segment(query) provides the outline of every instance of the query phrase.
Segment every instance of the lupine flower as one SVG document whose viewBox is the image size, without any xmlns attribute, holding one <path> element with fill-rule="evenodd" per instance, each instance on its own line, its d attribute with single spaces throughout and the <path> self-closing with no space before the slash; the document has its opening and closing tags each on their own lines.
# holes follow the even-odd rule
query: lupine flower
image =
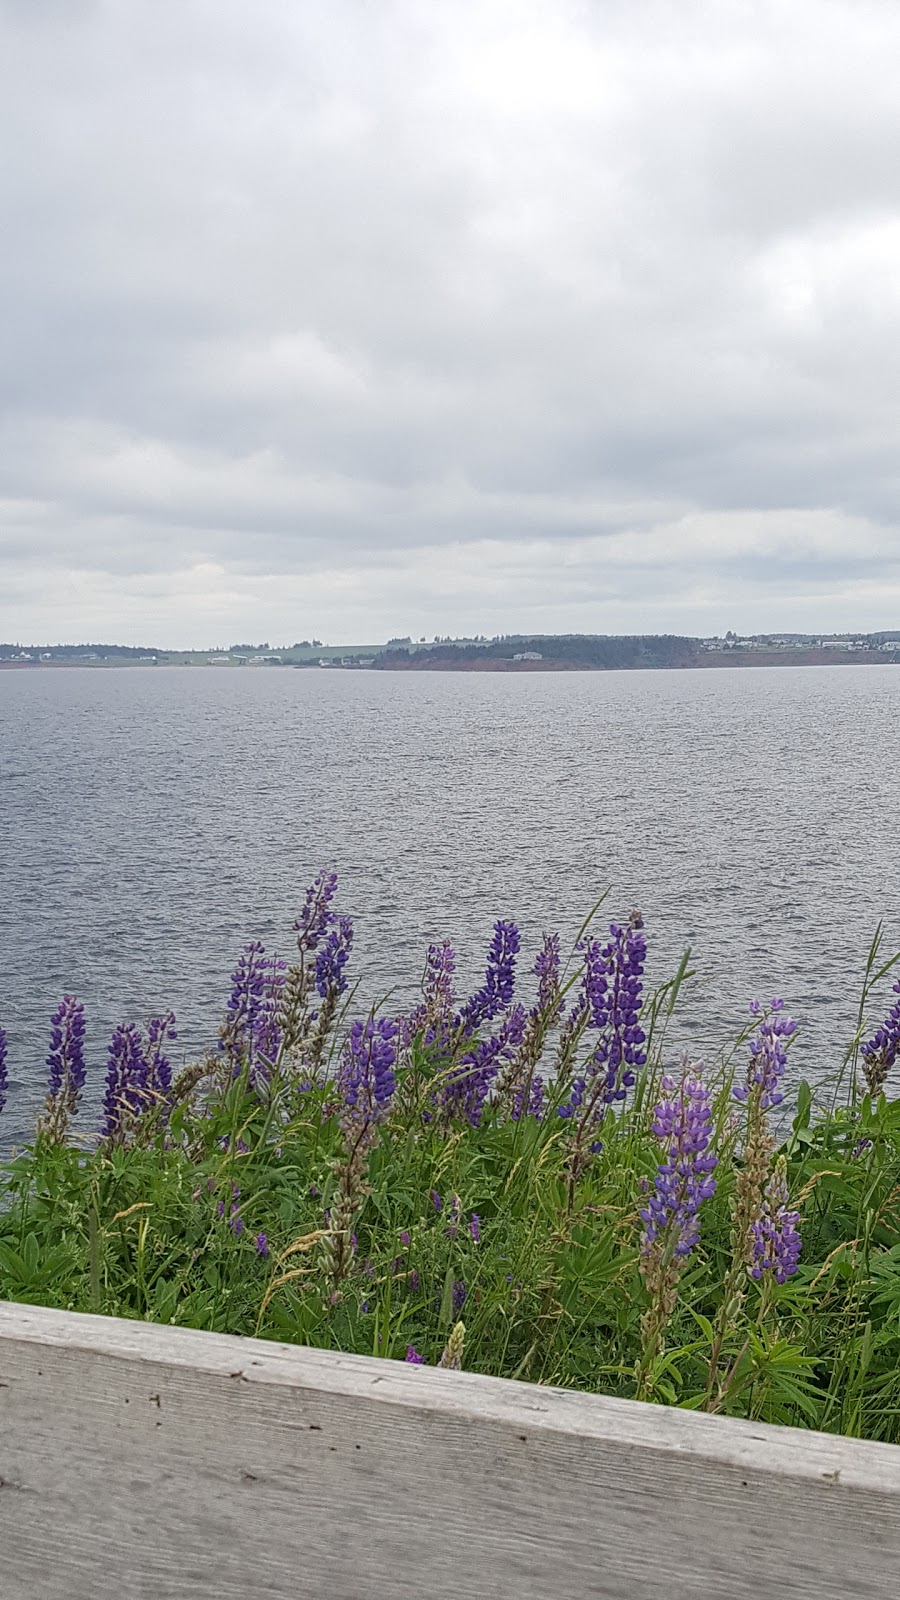
<svg viewBox="0 0 900 1600">
<path fill-rule="evenodd" d="M 646 957 L 646 941 L 639 913 L 634 913 L 626 928 L 612 921 L 606 945 L 595 939 L 582 940 L 584 967 L 581 1004 L 587 1014 L 587 1025 L 600 1030 L 600 1037 L 587 1066 L 586 1075 L 575 1078 L 568 1099 L 559 1108 L 559 1115 L 570 1118 L 581 1105 L 590 1084 L 588 1107 L 591 1116 L 601 1121 L 606 1106 L 624 1099 L 636 1080 L 636 1071 L 646 1062 L 645 1035 L 639 1024 L 643 985 L 641 981 Z"/>
<path fill-rule="evenodd" d="M 409 1364 L 426 1364 L 425 1358 L 416 1350 L 414 1346 L 410 1344 L 407 1348 L 405 1362 Z"/>
<path fill-rule="evenodd" d="M 652 1131 L 665 1147 L 664 1159 L 658 1166 L 651 1196 L 640 1214 L 643 1221 L 642 1250 L 645 1260 L 650 1257 L 653 1245 L 667 1259 L 688 1257 L 700 1237 L 697 1219 L 700 1205 L 714 1193 L 716 1185 L 712 1175 L 719 1160 L 711 1148 L 713 1119 L 708 1091 L 699 1078 L 686 1072 L 679 1082 L 669 1075 L 662 1079 L 662 1098 L 655 1109 Z"/>
<path fill-rule="evenodd" d="M 452 1299 L 453 1316 L 458 1316 L 464 1305 L 468 1295 L 468 1291 L 465 1282 L 461 1280 L 457 1280 L 453 1282 Z"/>
<path fill-rule="evenodd" d="M 8 1095 L 8 1069 L 7 1065 L 8 1049 L 8 1037 L 6 1031 L 0 1026 L 0 1113 L 4 1109 Z"/>
<path fill-rule="evenodd" d="M 517 925 L 511 921 L 498 920 L 494 925 L 494 934 L 489 951 L 484 985 L 468 1001 L 463 1009 L 461 1020 L 467 1031 L 473 1032 L 484 1023 L 490 1021 L 511 1004 L 515 985 L 515 964 L 520 945 L 520 937 Z"/>
<path fill-rule="evenodd" d="M 461 1057 L 460 1061 L 447 1072 L 440 1086 L 438 1097 L 443 1114 L 464 1116 L 474 1128 L 480 1125 L 489 1092 L 503 1064 L 511 1060 L 523 1039 L 526 1025 L 526 1014 L 522 1005 L 516 1005 L 505 1019 L 496 1035 L 479 1043 Z"/>
<path fill-rule="evenodd" d="M 751 1277 L 758 1281 L 768 1272 L 772 1273 L 777 1283 L 782 1284 L 797 1271 L 801 1247 L 801 1238 L 796 1226 L 799 1220 L 799 1212 L 790 1210 L 785 1157 L 780 1156 L 765 1190 L 761 1215 L 752 1223 L 752 1263 L 749 1268 Z"/>
<path fill-rule="evenodd" d="M 86 1071 L 84 1051 L 85 1031 L 84 1005 L 73 996 L 65 996 L 51 1019 L 50 1049 L 46 1061 L 49 1070 L 48 1101 L 66 1109 L 67 1116 L 74 1115 L 85 1083 Z"/>
<path fill-rule="evenodd" d="M 480 1243 L 480 1219 L 478 1214 L 473 1212 L 470 1219 L 470 1230 L 473 1241 L 477 1244 Z"/>
<path fill-rule="evenodd" d="M 787 1060 L 785 1043 L 796 1031 L 798 1025 L 794 1019 L 783 1012 L 784 1001 L 777 996 L 772 1000 L 769 1014 L 763 1018 L 754 1037 L 749 1041 L 750 1061 L 745 1082 L 733 1089 L 734 1099 L 745 1103 L 755 1088 L 759 1090 L 759 1107 L 762 1112 L 781 1104 L 784 1098 L 780 1086 Z M 751 1014 L 758 1015 L 761 1009 L 759 1001 L 751 1002 Z"/>
<path fill-rule="evenodd" d="M 147 1088 L 149 1093 L 164 1101 L 168 1098 L 172 1083 L 171 1063 L 163 1050 L 168 1041 L 177 1038 L 174 1013 L 169 1011 L 163 1015 L 151 1019 L 148 1025 L 145 1056 L 147 1068 Z"/>
<path fill-rule="evenodd" d="M 409 1231 L 403 1230 L 400 1234 L 400 1241 L 404 1246 L 409 1247 L 411 1241 Z"/>
<path fill-rule="evenodd" d="M 315 982 L 318 993 L 324 999 L 328 997 L 330 990 L 339 995 L 346 990 L 348 983 L 343 971 L 349 960 L 353 938 L 353 926 L 350 917 L 341 917 L 336 927 L 332 927 L 317 950 L 315 961 Z"/>
<path fill-rule="evenodd" d="M 900 979 L 893 984 L 893 992 L 898 993 L 898 999 L 893 1005 L 884 1021 L 874 1034 L 862 1047 L 863 1069 L 868 1089 L 873 1099 L 880 1093 L 888 1073 L 900 1052 Z"/>
<path fill-rule="evenodd" d="M 298 936 L 297 942 L 300 949 L 312 951 L 316 949 L 320 940 L 334 920 L 334 914 L 329 907 L 337 888 L 337 874 L 322 868 L 306 892 L 305 901 L 293 926 Z"/>
<path fill-rule="evenodd" d="M 245 945 L 231 979 L 231 990 L 226 1010 L 226 1020 L 220 1036 L 220 1046 L 234 1059 L 236 1070 L 246 1061 L 252 1071 L 260 1070 L 265 1074 L 277 1058 L 281 1044 L 281 1030 L 278 1018 L 285 975 L 285 964 L 280 958 L 268 956 L 262 943 L 255 941 Z"/>
<path fill-rule="evenodd" d="M 432 1202 L 436 1211 L 439 1213 L 442 1208 L 442 1200 L 440 1194 L 435 1190 L 431 1190 L 431 1196 Z"/>
<path fill-rule="evenodd" d="M 365 1023 L 358 1021 L 352 1025 L 342 1059 L 338 1077 L 338 1088 L 343 1103 L 342 1126 L 372 1126 L 387 1113 L 396 1085 L 395 1077 L 397 1024 L 385 1018 L 376 1019 L 370 1016 Z"/>
<path fill-rule="evenodd" d="M 560 934 L 544 935 L 541 951 L 536 958 L 533 969 L 534 974 L 539 980 L 536 1009 L 549 1020 L 555 1019 L 559 1006 L 560 950 Z"/>
<path fill-rule="evenodd" d="M 638 1371 L 638 1396 L 645 1396 L 652 1382 L 653 1364 L 676 1303 L 679 1280 L 683 1265 L 699 1239 L 698 1215 L 701 1204 L 714 1193 L 717 1157 L 712 1148 L 713 1117 L 709 1094 L 695 1068 L 684 1057 L 680 1081 L 666 1074 L 661 1083 L 662 1097 L 655 1110 L 652 1130 L 663 1146 L 663 1158 L 659 1164 L 647 1204 L 639 1213 L 643 1222 L 640 1268 L 651 1302 L 641 1321 L 642 1353 Z"/>
<path fill-rule="evenodd" d="M 255 1247 L 257 1255 L 261 1258 L 268 1258 L 270 1251 L 267 1236 L 264 1231 L 260 1231 L 256 1236 Z"/>
<path fill-rule="evenodd" d="M 408 1284 L 409 1292 L 413 1295 L 418 1295 L 420 1287 L 420 1279 L 418 1271 L 414 1269 L 409 1275 Z"/>
<path fill-rule="evenodd" d="M 517 1085 L 514 1091 L 510 1113 L 512 1120 L 519 1121 L 525 1116 L 530 1116 L 541 1122 L 544 1111 L 546 1091 L 543 1079 L 539 1074 L 533 1074 L 528 1090 L 526 1103 L 526 1085 Z"/>
<path fill-rule="evenodd" d="M 107 1050 L 108 1062 L 103 1108 L 102 1132 L 106 1137 L 118 1141 L 124 1140 L 136 1119 L 147 1106 L 147 1064 L 140 1032 L 135 1023 L 121 1023 L 114 1031 Z"/>
</svg>

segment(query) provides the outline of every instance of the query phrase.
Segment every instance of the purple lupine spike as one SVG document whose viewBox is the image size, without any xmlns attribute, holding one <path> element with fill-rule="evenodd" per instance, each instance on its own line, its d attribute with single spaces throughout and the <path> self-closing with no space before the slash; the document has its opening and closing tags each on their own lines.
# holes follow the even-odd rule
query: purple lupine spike
<svg viewBox="0 0 900 1600">
<path fill-rule="evenodd" d="M 86 1029 L 84 1007 L 74 996 L 64 996 L 51 1021 L 50 1049 L 45 1062 L 49 1070 L 48 1099 L 53 1102 L 65 1102 L 70 1116 L 75 1113 L 86 1078 L 84 1047 Z"/>
<path fill-rule="evenodd" d="M 752 1090 L 757 1086 L 760 1091 L 760 1111 L 765 1112 L 783 1102 L 784 1096 L 780 1086 L 787 1062 L 786 1043 L 797 1030 L 798 1023 L 783 1011 L 784 1001 L 775 996 L 768 1013 L 764 1016 L 754 1036 L 749 1042 L 750 1061 L 745 1082 L 734 1087 L 732 1096 L 740 1102 L 746 1102 Z M 751 1001 L 750 1010 L 752 1015 L 760 1015 L 760 1001 Z"/>
<path fill-rule="evenodd" d="M 801 1249 L 801 1239 L 797 1226 L 800 1213 L 790 1210 L 785 1156 L 780 1156 L 764 1193 L 761 1215 L 754 1220 L 751 1226 L 752 1259 L 749 1268 L 750 1276 L 759 1282 L 767 1272 L 771 1272 L 777 1283 L 782 1284 L 797 1271 Z"/>
<path fill-rule="evenodd" d="M 515 965 L 520 946 L 520 935 L 517 925 L 511 921 L 498 920 L 494 925 L 494 934 L 489 950 L 484 985 L 466 1002 L 461 1019 L 467 1031 L 474 1031 L 484 1023 L 492 1020 L 512 1003 L 515 984 Z"/>
<path fill-rule="evenodd" d="M 231 990 L 226 1010 L 226 1020 L 220 1036 L 220 1047 L 228 1051 L 238 1068 L 241 1062 L 248 1063 L 252 1072 L 261 1069 L 265 1074 L 277 1058 L 281 1043 L 281 1031 L 277 1020 L 280 1000 L 285 978 L 285 963 L 277 957 L 268 956 L 262 943 L 255 941 L 245 945 L 231 979 Z"/>
<path fill-rule="evenodd" d="M 6 1104 L 8 1095 L 8 1037 L 6 1031 L 0 1026 L 0 1112 L 2 1112 Z"/>
<path fill-rule="evenodd" d="M 353 925 L 350 917 L 340 917 L 337 927 L 332 927 L 317 950 L 315 961 L 315 982 L 318 993 L 324 1000 L 331 989 L 338 995 L 346 991 L 347 983 L 344 971 L 350 956 L 353 939 Z"/>
<path fill-rule="evenodd" d="M 647 950 L 641 915 L 634 912 L 626 928 L 610 922 L 608 940 L 604 945 L 597 939 L 584 940 L 580 947 L 585 961 L 580 1005 L 587 1014 L 588 1025 L 601 1033 L 587 1067 L 586 1076 L 575 1078 L 566 1101 L 559 1108 L 559 1115 L 571 1118 L 583 1102 L 587 1085 L 591 1084 L 589 1107 L 600 1121 L 607 1105 L 623 1100 L 635 1082 L 637 1070 L 646 1062 L 645 1035 L 639 1021 L 643 987 L 642 980 Z"/>
<path fill-rule="evenodd" d="M 148 1025 L 145 1057 L 147 1070 L 146 1085 L 149 1095 L 162 1102 L 168 1098 L 172 1081 L 171 1063 L 164 1051 L 167 1043 L 177 1038 L 175 1014 L 171 1011 L 151 1019 Z"/>
<path fill-rule="evenodd" d="M 304 904 L 294 923 L 299 949 L 311 951 L 316 949 L 319 942 L 335 919 L 335 915 L 330 906 L 337 889 L 337 874 L 322 868 L 306 892 Z"/>
<path fill-rule="evenodd" d="M 364 1022 L 358 1021 L 353 1023 L 342 1057 L 338 1077 L 338 1090 L 343 1102 L 341 1124 L 345 1134 L 370 1130 L 388 1114 L 396 1085 L 394 1069 L 397 1057 L 396 1043 L 398 1034 L 397 1024 L 386 1018 L 375 1019 L 371 1016 Z"/>
<path fill-rule="evenodd" d="M 892 987 L 899 998 L 892 1006 L 883 1022 L 873 1035 L 861 1048 L 864 1074 L 870 1094 L 874 1097 L 881 1091 L 887 1075 L 900 1053 L 900 979 Z"/>
<path fill-rule="evenodd" d="M 407 1364 L 426 1364 L 425 1357 L 420 1354 L 412 1344 L 408 1345 L 406 1355 L 404 1359 Z"/>
<path fill-rule="evenodd" d="M 480 1244 L 480 1218 L 478 1214 L 473 1212 L 470 1217 L 470 1230 L 471 1236 L 475 1244 Z"/>
<path fill-rule="evenodd" d="M 453 1284 L 452 1297 L 452 1309 L 454 1317 L 457 1317 L 462 1310 L 466 1302 L 468 1295 L 467 1287 L 464 1281 L 460 1280 L 456 1280 Z"/>
<path fill-rule="evenodd" d="M 270 1249 L 267 1236 L 264 1231 L 260 1231 L 256 1236 L 255 1245 L 256 1252 L 259 1257 L 264 1259 L 268 1257 L 270 1253 Z"/>
<path fill-rule="evenodd" d="M 114 1031 L 108 1047 L 108 1064 L 101 1131 L 107 1138 L 118 1140 L 125 1137 L 134 1119 L 145 1109 L 147 1102 L 147 1063 L 139 1030 L 134 1023 L 121 1023 Z"/>
<path fill-rule="evenodd" d="M 555 1019 L 559 1012 L 560 998 L 560 934 L 544 934 L 542 945 L 534 964 L 533 973 L 539 978 L 538 992 L 535 1010 L 551 1022 Z"/>
<path fill-rule="evenodd" d="M 535 1073 L 531 1080 L 530 1086 L 518 1085 L 514 1092 L 511 1109 L 511 1119 L 518 1122 L 524 1117 L 531 1117 L 536 1121 L 541 1121 L 544 1113 L 546 1096 L 546 1089 L 542 1076 Z M 526 1104 L 526 1087 L 528 1087 L 527 1100 Z"/>
<path fill-rule="evenodd" d="M 502 1065 L 511 1059 L 524 1037 L 527 1018 L 523 1005 L 516 1005 L 504 1021 L 496 1035 L 479 1043 L 466 1053 L 453 1068 L 448 1071 L 438 1091 L 440 1105 L 445 1115 L 463 1115 L 474 1128 L 480 1126 L 487 1097 Z"/>
<path fill-rule="evenodd" d="M 680 1081 L 668 1075 L 661 1080 L 662 1097 L 655 1109 L 652 1131 L 664 1146 L 664 1158 L 658 1167 L 650 1196 L 640 1215 L 643 1222 L 642 1252 L 645 1259 L 654 1251 L 664 1257 L 682 1259 L 690 1254 L 699 1239 L 698 1213 L 702 1202 L 714 1195 L 716 1184 L 712 1175 L 719 1161 L 712 1147 L 713 1117 L 709 1093 L 701 1079 L 686 1070 Z"/>
</svg>

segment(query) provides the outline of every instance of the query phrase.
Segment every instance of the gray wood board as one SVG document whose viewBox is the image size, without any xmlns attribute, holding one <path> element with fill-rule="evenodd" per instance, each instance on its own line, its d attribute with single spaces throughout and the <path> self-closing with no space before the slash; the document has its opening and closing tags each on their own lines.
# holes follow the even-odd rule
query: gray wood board
<svg viewBox="0 0 900 1600">
<path fill-rule="evenodd" d="M 3 1600 L 160 1600 L 164 1597 L 294 1600 L 414 1600 L 545 1600 L 707 1600 L 823 1600 L 900 1595 L 900 1449 L 487 1378 L 199 1332 L 7 1304 L 0 1306 L 0 1592 Z"/>
</svg>

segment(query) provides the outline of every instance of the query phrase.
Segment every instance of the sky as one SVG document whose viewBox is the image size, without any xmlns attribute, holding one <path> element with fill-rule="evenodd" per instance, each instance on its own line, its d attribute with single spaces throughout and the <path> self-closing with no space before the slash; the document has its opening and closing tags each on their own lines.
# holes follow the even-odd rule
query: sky
<svg viewBox="0 0 900 1600">
<path fill-rule="evenodd" d="M 884 0 L 253 0 L 0 0 L 0 640 L 219 645 L 235 640 L 375 642 L 391 636 L 545 631 L 710 633 L 900 628 L 900 6 Z"/>
</svg>

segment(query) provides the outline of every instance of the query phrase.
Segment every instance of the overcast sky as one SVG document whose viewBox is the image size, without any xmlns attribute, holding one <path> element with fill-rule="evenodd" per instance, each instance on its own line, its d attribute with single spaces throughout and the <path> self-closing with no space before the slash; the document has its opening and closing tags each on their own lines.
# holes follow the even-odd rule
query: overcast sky
<svg viewBox="0 0 900 1600">
<path fill-rule="evenodd" d="M 900 6 L 882 0 L 227 0 L 0 0 L 0 350 L 0 639 L 214 644 L 236 639 L 376 641 L 389 635 L 521 631 L 688 631 L 900 627 Z"/>
</svg>

